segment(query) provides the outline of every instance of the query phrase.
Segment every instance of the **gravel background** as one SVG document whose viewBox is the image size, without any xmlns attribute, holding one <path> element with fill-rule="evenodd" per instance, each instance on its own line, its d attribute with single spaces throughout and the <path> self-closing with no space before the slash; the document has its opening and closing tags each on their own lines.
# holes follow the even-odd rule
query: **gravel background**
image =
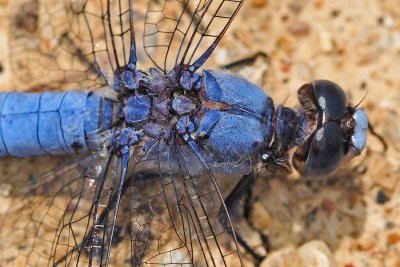
<svg viewBox="0 0 400 267">
<path fill-rule="evenodd" d="M 399 108 L 400 102 L 400 6 L 397 0 L 337 0 L 333 1 L 313 0 L 247 0 L 230 29 L 209 61 L 207 67 L 224 66 L 235 61 L 260 53 L 266 55 L 257 57 L 255 62 L 230 71 L 238 72 L 265 89 L 274 99 L 276 104 L 285 102 L 288 106 L 297 106 L 296 91 L 301 85 L 315 79 L 329 79 L 337 82 L 348 92 L 350 103 L 357 104 L 366 95 L 360 106 L 364 108 L 375 131 L 382 136 L 387 146 L 386 151 L 382 142 L 369 131 L 367 145 L 362 155 L 345 166 L 330 179 L 315 181 L 305 181 L 294 174 L 284 177 L 271 177 L 267 179 L 259 179 L 251 217 L 252 224 L 268 235 L 272 251 L 263 262 L 261 266 L 336 266 L 351 267 L 374 266 L 400 266 L 400 139 Z M 9 19 L 13 6 L 13 0 L 0 0 L 0 90 L 17 90 L 15 75 L 10 71 L 8 40 Z M 50 168 L 60 159 L 44 159 L 23 160 L 5 159 L 0 160 L 2 181 L 35 175 Z M 258 235 L 249 230 L 249 242 L 261 253 L 265 252 Z"/>
</svg>

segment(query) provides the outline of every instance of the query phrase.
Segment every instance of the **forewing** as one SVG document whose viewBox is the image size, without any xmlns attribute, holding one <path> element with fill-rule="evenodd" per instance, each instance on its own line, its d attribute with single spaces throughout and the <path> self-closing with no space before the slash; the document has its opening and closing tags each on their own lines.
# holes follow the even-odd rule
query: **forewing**
<svg viewBox="0 0 400 267">
<path fill-rule="evenodd" d="M 10 50 L 12 70 L 20 82 L 19 86 L 23 89 L 40 90 L 44 89 L 51 90 L 74 88 L 96 88 L 113 81 L 113 76 L 117 66 L 124 66 L 129 62 L 136 63 L 133 33 L 133 17 L 132 0 L 113 1 L 109 0 L 23 0 L 11 4 L 13 8 L 13 16 L 11 20 L 10 35 Z"/>
<path fill-rule="evenodd" d="M 228 28 L 244 1 L 233 0 L 151 0 L 149 6 L 146 17 L 143 41 L 145 50 L 156 66 L 165 72 L 172 70 L 178 64 L 182 64 L 193 65 L 195 69 L 199 68 L 210 55 Z"/>
<path fill-rule="evenodd" d="M 158 141 L 145 151 L 142 146 L 133 147 L 126 178 L 122 173 L 125 161 L 109 152 L 102 150 L 87 158 L 48 173 L 39 179 L 32 179 L 14 186 L 15 193 L 5 199 L 8 210 L 1 215 L 0 234 L 0 264 L 7 266 L 99 266 L 108 265 L 113 266 L 161 265 L 170 264 L 206 266 L 229 266 L 240 265 L 241 260 L 233 229 L 220 192 L 213 175 L 187 146 L 171 146 L 162 141 Z"/>
<path fill-rule="evenodd" d="M 239 251 L 234 235 L 234 231 L 217 184 L 213 182 L 214 178 L 187 146 L 171 146 L 160 141 L 153 144 L 146 156 L 141 159 L 136 167 L 140 175 L 130 180 L 130 209 L 131 219 L 132 265 L 164 265 L 168 264 L 175 265 L 195 264 L 197 266 L 241 266 L 241 259 Z M 144 175 L 138 170 L 148 169 L 151 165 L 153 173 Z"/>
</svg>

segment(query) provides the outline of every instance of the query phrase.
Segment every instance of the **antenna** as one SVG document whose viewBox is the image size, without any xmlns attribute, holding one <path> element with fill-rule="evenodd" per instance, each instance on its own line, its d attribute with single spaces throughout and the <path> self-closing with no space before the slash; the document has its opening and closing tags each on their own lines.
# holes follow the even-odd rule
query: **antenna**
<svg viewBox="0 0 400 267">
<path fill-rule="evenodd" d="M 365 94 L 361 100 L 357 105 L 353 107 L 353 111 L 354 110 L 363 102 L 366 97 L 368 93 L 368 89 Z"/>
</svg>

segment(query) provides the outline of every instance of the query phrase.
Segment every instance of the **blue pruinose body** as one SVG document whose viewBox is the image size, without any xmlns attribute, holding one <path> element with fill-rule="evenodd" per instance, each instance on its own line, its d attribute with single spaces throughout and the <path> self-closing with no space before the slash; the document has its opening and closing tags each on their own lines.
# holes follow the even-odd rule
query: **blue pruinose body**
<svg viewBox="0 0 400 267">
<path fill-rule="evenodd" d="M 174 73 L 164 76 L 151 70 L 152 74 L 141 77 L 146 80 L 146 90 L 141 94 L 126 95 L 122 98 L 114 99 L 105 96 L 99 92 L 75 91 L 36 94 L 22 93 L 0 93 L 0 156 L 15 156 L 20 157 L 48 155 L 77 154 L 95 150 L 104 145 L 104 133 L 111 130 L 116 123 L 126 128 L 127 135 L 137 135 L 134 142 L 148 148 L 156 139 L 172 134 L 175 129 L 182 135 L 190 135 L 193 142 L 197 143 L 201 152 L 206 154 L 212 164 L 237 164 L 244 161 L 258 162 L 260 154 L 275 157 L 280 157 L 287 153 L 288 149 L 305 142 L 307 125 L 306 112 L 298 112 L 280 105 L 275 109 L 272 99 L 258 87 L 241 77 L 220 71 L 204 70 L 198 78 L 198 89 L 188 94 L 181 93 L 179 86 L 173 87 L 171 81 L 175 79 Z M 322 164 L 320 172 L 316 166 L 312 167 L 302 166 L 302 169 L 319 175 L 336 170 L 343 158 L 345 151 L 336 149 L 338 154 L 328 156 L 334 159 L 335 164 L 329 164 L 328 168 Z M 354 139 L 353 145 L 356 150 L 361 150 L 365 143 L 362 132 L 366 127 L 366 116 L 361 110 L 354 114 L 353 118 L 359 118 L 355 133 L 363 138 Z M 340 147 L 341 137 L 341 128 L 336 124 L 326 123 L 332 138 L 332 148 Z M 331 104 L 332 109 L 340 109 L 334 113 L 341 113 L 340 106 L 347 104 L 342 92 L 338 91 L 338 101 L 343 103 Z M 318 160 L 312 159 L 319 166 Z M 250 171 L 246 167 L 243 172 Z M 275 143 L 271 145 L 272 138 Z"/>
<path fill-rule="evenodd" d="M 272 137 L 272 120 L 274 113 L 273 101 L 257 86 L 240 77 L 220 71 L 211 71 L 203 70 L 203 90 L 196 94 L 197 100 L 180 95 L 174 99 L 165 99 L 165 91 L 161 94 L 148 96 L 144 95 L 131 97 L 119 103 L 97 92 L 79 91 L 69 91 L 57 93 L 0 93 L 0 156 L 12 156 L 23 157 L 45 155 L 77 154 L 95 150 L 101 145 L 103 133 L 112 129 L 114 117 L 125 118 L 124 123 L 135 126 L 135 130 L 143 130 L 151 138 L 155 138 L 154 128 L 165 127 L 164 123 L 155 124 L 151 117 L 162 109 L 164 113 L 176 112 L 183 116 L 196 111 L 196 128 L 193 132 L 195 139 L 202 147 L 206 147 L 221 162 L 226 163 L 249 159 L 266 147 Z M 124 103 L 122 109 L 115 108 Z M 163 105 L 157 104 L 162 99 Z"/>
<path fill-rule="evenodd" d="M 23 93 L 0 93 L 0 157 L 14 156 L 21 157 L 48 155 L 89 154 L 73 163 L 38 178 L 28 178 L 29 182 L 0 177 L 2 183 L 16 182 L 6 195 L 2 193 L 8 187 L 0 183 L 1 198 L 11 196 L 7 210 L 0 213 L 0 266 L 201 266 L 244 266 L 241 249 L 259 266 L 263 257 L 235 232 L 235 221 L 229 215 L 238 215 L 241 198 L 246 206 L 250 205 L 252 184 L 264 168 L 268 173 L 290 172 L 293 166 L 301 175 L 317 177 L 330 175 L 337 170 L 345 157 L 357 155 L 365 148 L 367 121 L 364 111 L 348 104 L 344 91 L 335 83 L 325 80 L 318 80 L 305 84 L 298 90 L 299 108 L 294 109 L 280 105 L 274 106 L 272 99 L 260 88 L 242 77 L 222 71 L 200 70 L 217 46 L 245 0 L 150 0 L 145 14 L 133 6 L 142 5 L 142 1 L 124 0 L 38 0 L 34 1 L 11 1 L 17 12 L 10 31 L 13 69 L 29 89 L 48 88 L 53 90 L 82 88 L 61 92 Z M 135 20 L 144 19 L 143 51 L 153 63 L 153 69 L 138 70 L 135 31 Z M 226 177 L 233 189 L 220 187 L 219 182 Z M 269 239 L 260 237 L 267 250 Z"/>
<path fill-rule="evenodd" d="M 273 132 L 272 127 L 272 120 L 274 113 L 274 106 L 271 98 L 267 95 L 257 86 L 240 77 L 220 71 L 203 71 L 204 85 L 204 92 L 208 102 L 210 107 L 203 110 L 203 116 L 195 135 L 204 137 L 201 144 L 210 148 L 221 158 L 229 162 L 236 162 L 242 159 L 249 159 L 262 150 L 271 140 Z"/>
<path fill-rule="evenodd" d="M 101 133 L 101 131 L 111 129 L 112 125 L 112 102 L 97 93 L 91 93 L 87 91 L 66 91 L 68 92 L 26 93 L 0 93 L 0 156 L 12 156 L 23 157 L 45 155 L 58 155 L 83 153 L 97 148 L 99 144 L 94 140 L 98 139 L 96 135 Z"/>
</svg>

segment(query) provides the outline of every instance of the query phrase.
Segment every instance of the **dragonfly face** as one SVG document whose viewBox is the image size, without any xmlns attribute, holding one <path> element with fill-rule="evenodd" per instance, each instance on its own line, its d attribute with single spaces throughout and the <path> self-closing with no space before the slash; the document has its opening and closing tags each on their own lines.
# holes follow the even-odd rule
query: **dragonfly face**
<svg viewBox="0 0 400 267">
<path fill-rule="evenodd" d="M 338 169 L 345 155 L 351 158 L 356 155 L 360 155 L 365 146 L 366 141 L 367 119 L 363 110 L 354 108 L 347 104 L 347 99 L 342 89 L 336 84 L 332 82 L 324 80 L 318 80 L 306 85 L 299 89 L 299 99 L 305 111 L 309 126 L 313 131 L 296 151 L 293 158 L 293 163 L 298 172 L 305 176 L 326 176 L 332 173 Z"/>
</svg>

